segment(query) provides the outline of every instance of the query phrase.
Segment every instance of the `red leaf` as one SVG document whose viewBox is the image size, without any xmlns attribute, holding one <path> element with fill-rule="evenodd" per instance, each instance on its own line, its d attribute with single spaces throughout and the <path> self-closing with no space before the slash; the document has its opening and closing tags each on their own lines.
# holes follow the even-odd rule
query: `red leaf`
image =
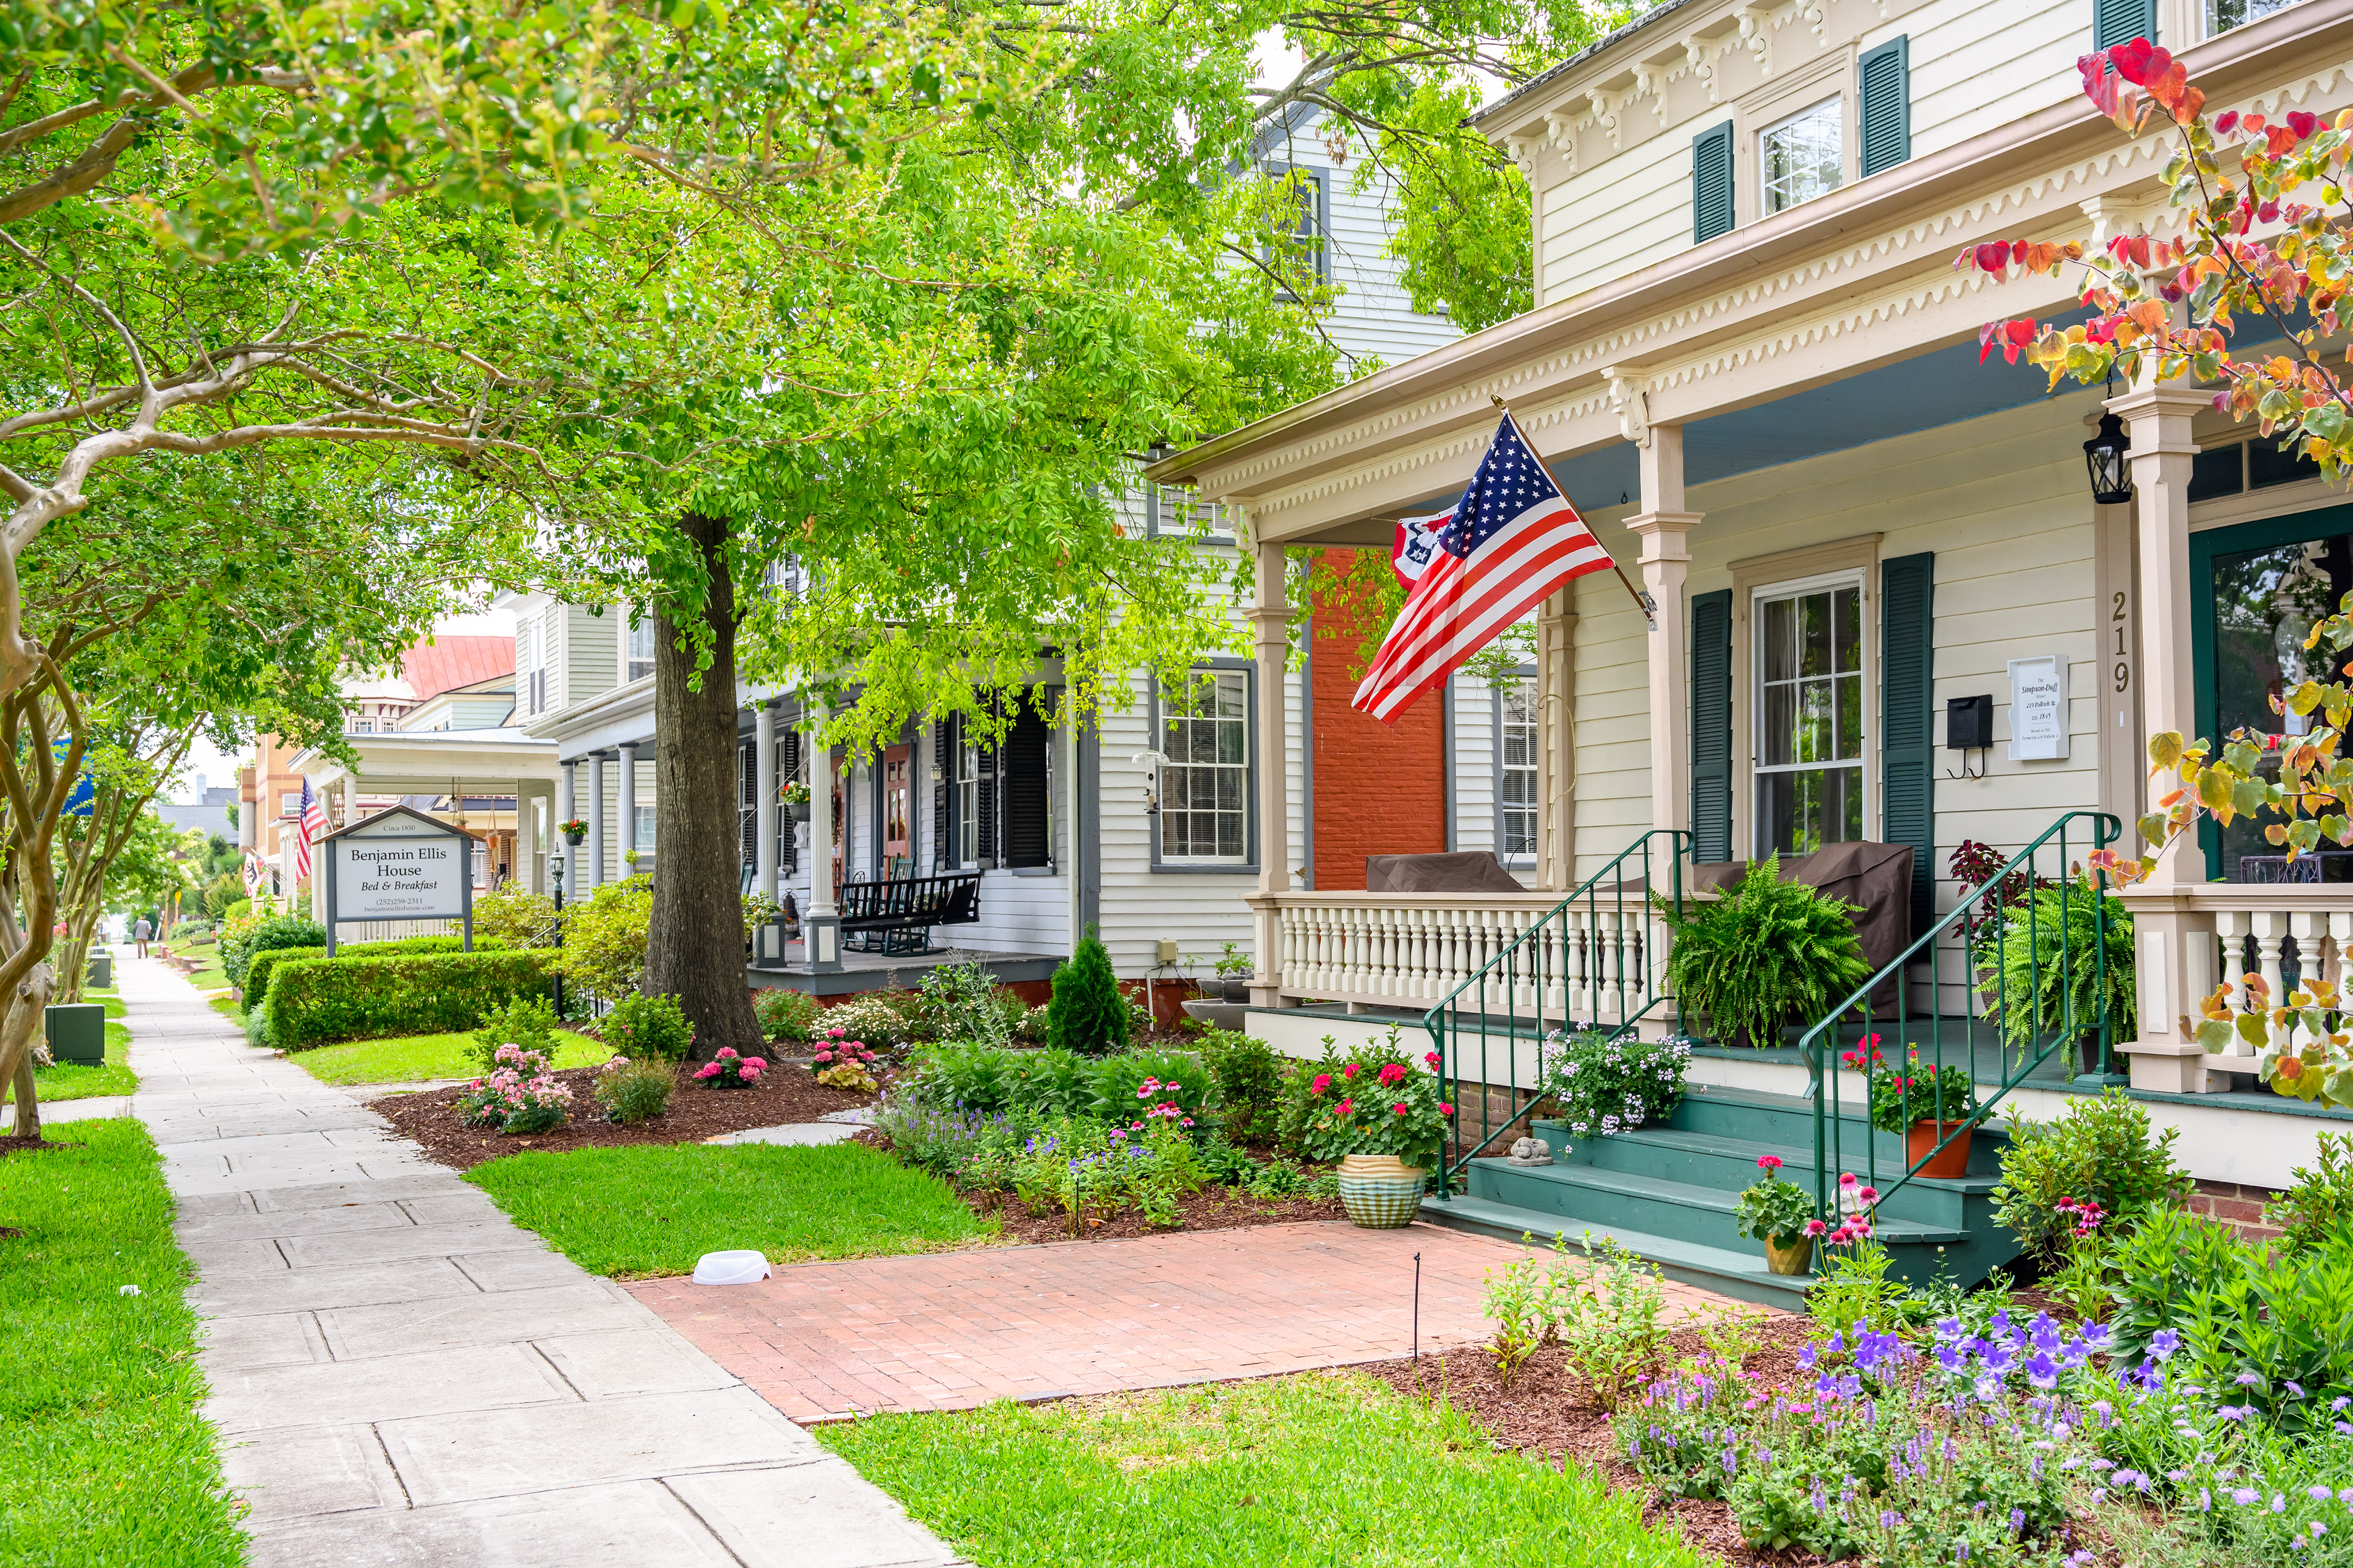
<svg viewBox="0 0 2353 1568">
<path fill-rule="evenodd" d="M 2017 320 L 2005 322 L 2003 330 L 2004 336 L 2010 344 L 2023 345 L 2032 342 L 2038 334 L 2036 323 L 2026 320 Z"/>
<path fill-rule="evenodd" d="M 2227 135 L 2239 126 L 2241 117 L 2238 111 L 2225 111 L 2214 121 L 2213 129 L 2218 135 Z"/>
<path fill-rule="evenodd" d="M 2242 122 L 2244 128 L 2250 132 L 2258 132 L 2264 131 L 2266 124 L 2265 117 L 2259 112 L 2251 111 L 2244 116 Z"/>
<path fill-rule="evenodd" d="M 2163 75 L 2171 63 L 2169 52 L 2155 47 L 2147 38 L 2136 38 L 2107 51 L 2110 64 L 2124 80 L 2144 87 Z"/>
<path fill-rule="evenodd" d="M 2291 127 L 2284 125 L 2274 125 L 2267 128 L 2265 153 L 2274 158 L 2284 156 L 2294 149 L 2298 138 Z"/>
<path fill-rule="evenodd" d="M 2011 365 L 2015 365 L 2018 362 L 2019 349 L 2014 345 L 2006 345 L 2003 350 L 2007 363 Z"/>
<path fill-rule="evenodd" d="M 2113 118 L 2117 110 L 2116 78 L 2109 71 L 2106 55 L 2103 52 L 2095 52 L 2079 58 L 2076 63 L 2081 76 L 2084 94 L 2104 115 Z"/>
<path fill-rule="evenodd" d="M 2278 202 L 2274 200 L 2263 202 L 2257 211 L 2257 216 L 2260 221 L 2267 224 L 2276 220 L 2280 210 Z"/>
<path fill-rule="evenodd" d="M 2129 251 L 2134 265 L 2144 268 L 2150 265 L 2149 239 L 2145 234 L 2131 237 Z"/>
<path fill-rule="evenodd" d="M 2306 139 L 2315 134 L 2319 125 L 2318 118 L 2313 113 L 2298 110 L 2290 112 L 2287 116 L 2288 124 L 2297 140 Z"/>
<path fill-rule="evenodd" d="M 1976 260 L 1980 270 L 1993 274 L 2000 274 L 2007 265 L 2009 247 L 2007 242 L 1997 241 L 1977 247 Z"/>
</svg>

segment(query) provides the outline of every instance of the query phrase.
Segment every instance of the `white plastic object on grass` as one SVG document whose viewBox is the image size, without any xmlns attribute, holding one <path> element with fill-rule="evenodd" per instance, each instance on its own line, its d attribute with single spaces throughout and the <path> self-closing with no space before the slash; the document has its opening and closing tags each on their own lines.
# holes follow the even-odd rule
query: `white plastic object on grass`
<svg viewBox="0 0 2353 1568">
<path fill-rule="evenodd" d="M 703 1285 L 727 1285 L 754 1283 L 769 1277 L 773 1272 L 763 1252 L 749 1249 L 720 1251 L 704 1254 L 699 1259 L 692 1276 L 692 1283 Z"/>
</svg>

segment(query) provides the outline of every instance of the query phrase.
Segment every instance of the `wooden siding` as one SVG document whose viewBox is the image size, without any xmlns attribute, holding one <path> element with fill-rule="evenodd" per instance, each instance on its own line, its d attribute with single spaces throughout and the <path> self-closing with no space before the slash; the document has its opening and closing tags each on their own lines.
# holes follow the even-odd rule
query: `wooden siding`
<svg viewBox="0 0 2353 1568">
<path fill-rule="evenodd" d="M 1541 304 L 1568 298 L 1672 255 L 1692 244 L 1691 143 L 1694 134 L 1732 117 L 1731 108 L 1710 105 L 1703 113 L 1630 142 L 1623 153 L 1560 181 L 1539 193 Z"/>
<path fill-rule="evenodd" d="M 1902 35 L 1909 38 L 1912 156 L 1932 153 L 2079 94 L 2082 87 L 2074 61 L 2092 47 L 2091 0 L 2009 0 L 1996 5 L 1982 0 L 1933 0 L 1863 36 L 1865 49 Z"/>
<path fill-rule="evenodd" d="M 1452 678 L 1451 692 L 1455 713 L 1452 741 L 1455 831 L 1452 847 L 1461 851 L 1496 850 L 1494 697 L 1493 688 L 1481 679 L 1459 673 Z"/>
</svg>

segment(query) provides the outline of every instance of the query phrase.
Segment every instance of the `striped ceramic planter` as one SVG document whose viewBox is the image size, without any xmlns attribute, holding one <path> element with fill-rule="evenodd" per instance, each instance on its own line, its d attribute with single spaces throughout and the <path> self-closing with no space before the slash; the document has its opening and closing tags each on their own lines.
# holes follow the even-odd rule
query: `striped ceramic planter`
<svg viewBox="0 0 2353 1568">
<path fill-rule="evenodd" d="M 1398 1228 L 1412 1222 L 1426 1186 L 1426 1171 L 1405 1163 L 1396 1156 L 1356 1154 L 1343 1157 L 1338 1173 L 1339 1195 L 1348 1217 L 1358 1226 L 1372 1228 Z"/>
</svg>

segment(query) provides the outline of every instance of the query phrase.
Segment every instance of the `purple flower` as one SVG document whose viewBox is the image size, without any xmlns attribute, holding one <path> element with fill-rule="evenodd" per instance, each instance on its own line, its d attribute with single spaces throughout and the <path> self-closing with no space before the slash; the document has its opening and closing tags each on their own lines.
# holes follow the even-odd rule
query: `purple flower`
<svg viewBox="0 0 2353 1568">
<path fill-rule="evenodd" d="M 2308 1489 L 2307 1495 L 2316 1501 L 2325 1502 L 2334 1500 L 2334 1493 L 2329 1487 L 2316 1485 Z"/>
<path fill-rule="evenodd" d="M 2236 1375 L 2235 1382 L 2240 1386 L 2261 1387 L 2263 1381 L 2260 1374 L 2251 1372 L 2243 1372 Z"/>
<path fill-rule="evenodd" d="M 2040 1349 L 2024 1364 L 2029 1380 L 2035 1387 L 2045 1390 L 2055 1389 L 2059 1369 L 2050 1354 Z"/>
<path fill-rule="evenodd" d="M 2180 1339 L 2179 1332 L 2170 1329 L 2162 1329 L 2152 1335 L 2148 1346 L 2149 1353 L 2156 1359 L 2161 1362 L 2168 1359 L 2179 1349 Z"/>
<path fill-rule="evenodd" d="M 2233 1490 L 2231 1495 L 2232 1500 L 2236 1504 L 2242 1506 L 2251 1506 L 2258 1500 L 2260 1494 L 2253 1488 L 2240 1488 Z"/>
</svg>

